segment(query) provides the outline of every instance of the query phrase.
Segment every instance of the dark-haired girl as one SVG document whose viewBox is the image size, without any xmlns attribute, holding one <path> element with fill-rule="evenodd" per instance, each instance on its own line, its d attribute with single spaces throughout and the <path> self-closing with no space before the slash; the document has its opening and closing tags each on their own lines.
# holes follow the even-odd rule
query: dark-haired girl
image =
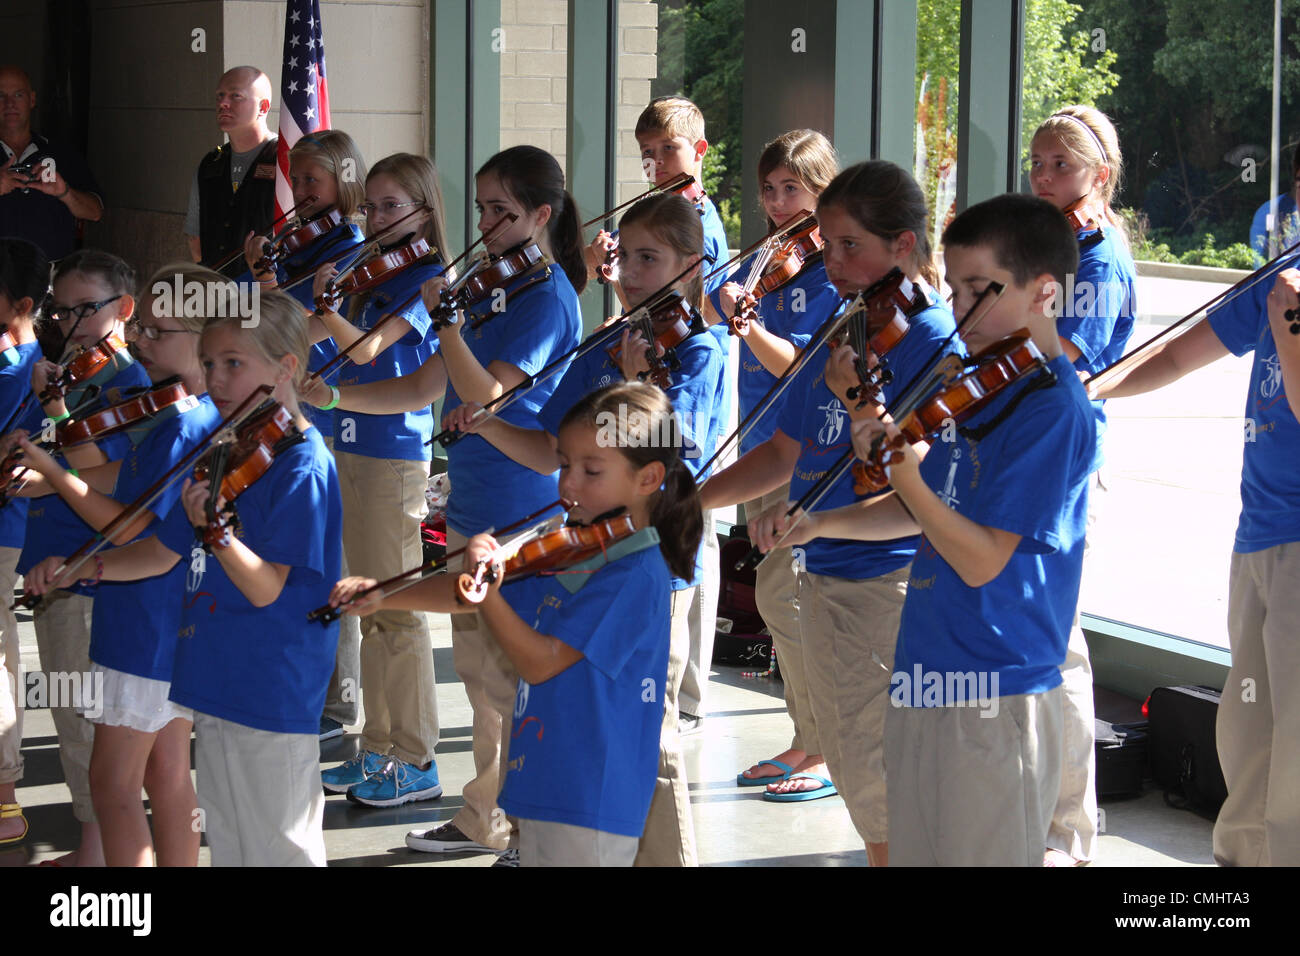
<svg viewBox="0 0 1300 956">
<path fill-rule="evenodd" d="M 652 385 L 616 385 L 590 394 L 567 412 L 559 428 L 560 495 L 582 503 L 569 511 L 569 519 L 588 524 L 599 515 L 624 511 L 631 515 L 636 533 L 610 546 L 605 559 L 491 588 L 479 609 L 497 644 L 519 675 L 513 706 L 514 727 L 500 803 L 520 821 L 520 864 L 532 866 L 630 866 L 636 857 L 656 778 L 669 641 L 668 576 L 691 574 L 703 526 L 693 478 L 672 441 L 651 447 L 626 433 L 631 422 L 655 435 L 677 433 L 672 409 L 664 393 Z M 383 604 L 456 611 L 450 578 L 442 575 L 386 600 Z M 466 569 L 491 560 L 498 543 L 483 533 L 468 541 Z M 338 606 L 374 582 L 354 578 L 341 581 L 330 598 Z"/>
<path fill-rule="evenodd" d="M 486 404 L 577 345 L 582 326 L 577 295 L 587 283 L 576 207 L 555 157 L 537 147 L 517 146 L 494 155 L 477 173 L 475 181 L 479 231 L 485 234 L 487 252 L 496 257 L 533 241 L 550 263 L 544 270 L 512 279 L 439 332 L 439 351 L 416 371 L 396 379 L 337 389 L 337 408 L 386 415 L 425 407 L 442 395 L 446 414 L 467 402 Z M 503 733 L 509 729 L 518 674 L 491 636 L 490 625 L 482 615 L 460 615 L 453 619 L 453 658 L 472 705 L 475 778 L 463 789 L 464 805 L 454 819 L 433 831 L 410 833 L 407 846 L 433 852 L 505 852 L 513 828 L 496 804 L 504 762 Z M 448 548 L 455 549 L 486 529 L 505 527 L 557 500 L 556 478 L 519 465 L 477 436 L 468 436 L 448 448 L 448 468 L 452 489 L 448 506 Z M 536 387 L 504 414 L 508 422 L 537 428 L 537 411 L 554 390 L 554 378 Z M 445 281 L 440 279 L 425 284 L 426 302 L 433 309 Z M 308 400 L 333 400 L 333 396 L 318 387 Z"/>
</svg>

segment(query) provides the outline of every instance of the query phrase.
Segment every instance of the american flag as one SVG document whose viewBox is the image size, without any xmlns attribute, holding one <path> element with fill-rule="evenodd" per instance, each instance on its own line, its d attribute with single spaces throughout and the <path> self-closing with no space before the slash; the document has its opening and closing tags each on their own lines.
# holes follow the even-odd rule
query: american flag
<svg viewBox="0 0 1300 956">
<path fill-rule="evenodd" d="M 276 186 L 276 218 L 294 206 L 289 180 L 289 151 L 302 135 L 330 127 L 330 122 L 322 25 L 318 0 L 287 0 L 281 83 L 281 106 L 279 115 Z"/>
</svg>

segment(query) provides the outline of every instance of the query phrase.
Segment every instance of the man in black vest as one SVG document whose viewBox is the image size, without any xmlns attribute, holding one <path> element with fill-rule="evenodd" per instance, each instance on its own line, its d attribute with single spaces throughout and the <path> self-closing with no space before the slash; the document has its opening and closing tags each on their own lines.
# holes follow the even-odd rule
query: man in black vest
<svg viewBox="0 0 1300 956">
<path fill-rule="evenodd" d="M 0 237 L 24 238 L 41 248 L 50 260 L 60 259 L 75 249 L 77 220 L 99 221 L 105 209 L 98 188 L 83 157 L 33 132 L 30 118 L 37 99 L 28 75 L 18 66 L 4 65 L 0 67 Z"/>
<path fill-rule="evenodd" d="M 242 247 L 249 232 L 267 233 L 274 218 L 277 138 L 270 133 L 266 122 L 271 108 L 271 85 L 268 76 L 254 67 L 239 66 L 224 74 L 216 91 L 217 127 L 230 138 L 227 143 L 203 157 L 192 183 L 184 229 L 194 260 L 211 266 Z M 240 255 L 226 272 L 233 275 L 246 268 Z"/>
</svg>

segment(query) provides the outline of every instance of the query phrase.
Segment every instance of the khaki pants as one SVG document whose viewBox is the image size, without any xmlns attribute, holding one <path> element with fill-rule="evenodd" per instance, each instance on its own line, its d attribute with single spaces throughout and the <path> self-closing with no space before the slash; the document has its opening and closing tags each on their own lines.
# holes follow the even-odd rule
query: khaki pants
<svg viewBox="0 0 1300 956">
<path fill-rule="evenodd" d="M 54 687 L 54 674 L 88 673 L 90 669 L 89 648 L 93 598 L 58 589 L 46 596 L 33 615 L 41 668 Z M 89 767 L 94 735 L 94 725 L 69 707 L 50 707 L 59 744 L 60 761 L 71 795 L 74 815 L 80 823 L 95 822 L 89 782 Z"/>
<path fill-rule="evenodd" d="M 1059 687 L 1041 694 L 998 697 L 996 715 L 982 707 L 888 708 L 885 750 L 888 778 L 890 864 L 905 866 L 1041 866 L 1046 836 L 1060 782 L 1061 694 Z"/>
<path fill-rule="evenodd" d="M 811 573 L 801 575 L 800 620 L 808 695 L 829 773 L 848 809 L 855 827 L 866 844 L 886 842 L 889 832 L 883 750 L 884 729 L 899 622 L 911 565 L 870 580 L 852 580 Z"/>
<path fill-rule="evenodd" d="M 197 795 L 214 867 L 239 866 L 326 866 L 326 859 L 322 828 L 324 803 L 319 774 L 319 747 L 316 735 L 267 732 L 195 712 Z"/>
<path fill-rule="evenodd" d="M 686 770 L 678 728 L 678 697 L 689 647 L 689 628 L 687 620 L 691 606 L 696 602 L 695 587 L 673 592 L 670 599 L 671 624 L 669 661 L 664 693 L 664 712 L 661 733 L 659 764 L 653 797 L 635 862 L 636 866 L 673 866 L 692 867 L 698 865 Z"/>
<path fill-rule="evenodd" d="M 638 838 L 560 823 L 525 819 L 520 819 L 520 866 L 597 867 L 631 867 L 637 854 Z"/>
<path fill-rule="evenodd" d="M 25 685 L 21 663 L 17 621 L 10 607 L 17 578 L 16 565 L 21 552 L 20 548 L 0 547 L 0 784 L 16 783 L 23 778 L 22 732 Z"/>
<path fill-rule="evenodd" d="M 506 774 L 508 754 L 507 736 L 511 728 L 519 676 L 479 612 L 451 615 L 453 657 L 455 669 L 463 684 L 472 709 L 472 742 L 475 776 L 462 790 L 464 804 L 452 821 L 460 831 L 481 845 L 500 851 L 508 848 L 513 822 L 496 803 Z M 462 548 L 468 539 L 449 528 L 447 532 L 448 552 Z"/>
<path fill-rule="evenodd" d="M 366 718 L 361 747 L 423 767 L 433 759 L 439 733 L 431 637 L 423 615 L 408 611 L 381 611 L 361 619 L 361 680 Z M 424 493 L 427 482 L 428 463 L 378 459 L 335 451 L 343 502 L 343 530 L 346 559 L 353 574 L 382 580 L 422 564 L 420 523 L 426 511 Z"/>
<path fill-rule="evenodd" d="M 712 511 L 703 511 L 703 533 L 702 576 L 688 615 L 689 645 L 678 703 L 680 711 L 697 716 L 704 716 L 706 712 L 706 699 L 716 633 L 717 610 L 720 591 L 720 551 Z"/>
<path fill-rule="evenodd" d="M 1291 542 L 1250 554 L 1232 554 L 1228 622 L 1232 663 L 1220 702 L 1216 728 L 1218 750 L 1228 794 L 1215 825 L 1213 839 L 1214 857 L 1222 866 L 1300 866 L 1300 761 L 1297 757 L 1297 742 L 1300 738 L 1300 695 L 1296 691 L 1300 666 L 1300 542 Z"/>
<path fill-rule="evenodd" d="M 821 754 L 820 738 L 809 700 L 799 617 L 799 576 L 795 569 L 796 560 L 790 547 L 782 547 L 768 554 L 757 566 L 755 592 L 757 607 L 774 642 L 783 685 L 785 703 L 794 727 L 790 748 L 812 754 Z M 745 505 L 746 520 L 755 518 L 773 505 L 788 501 L 789 484 Z"/>
<path fill-rule="evenodd" d="M 1085 636 L 1080 625 L 1081 608 L 1077 608 L 1068 642 L 1066 658 L 1060 669 L 1062 677 L 1062 753 L 1061 786 L 1049 830 L 1046 847 L 1064 852 L 1076 860 L 1092 860 L 1095 854 L 1098 831 L 1098 809 L 1095 786 L 1095 714 L 1093 694 L 1093 675 Z M 1088 540 L 1094 540 L 1095 528 L 1106 493 L 1102 472 L 1098 471 L 1090 478 L 1087 524 Z M 1085 575 L 1089 552 L 1085 543 Z"/>
<path fill-rule="evenodd" d="M 324 708 L 324 715 L 345 725 L 355 725 L 361 717 L 360 704 L 361 691 L 359 654 L 361 639 L 360 619 L 352 615 L 343 615 L 339 620 L 339 640 L 334 671 L 331 676 Z M 345 551 L 342 558 L 341 576 L 345 578 L 351 575 Z M 333 451 L 333 437 L 325 437 L 323 442 Z"/>
</svg>

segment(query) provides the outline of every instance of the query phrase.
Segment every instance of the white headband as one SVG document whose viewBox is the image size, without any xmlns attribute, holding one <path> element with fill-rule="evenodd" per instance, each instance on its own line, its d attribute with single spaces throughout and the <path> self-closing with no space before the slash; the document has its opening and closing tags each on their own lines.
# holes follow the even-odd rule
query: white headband
<svg viewBox="0 0 1300 956">
<path fill-rule="evenodd" d="M 1102 144 L 1100 139 L 1090 125 L 1074 115 L 1065 113 L 1054 113 L 1051 118 L 1061 118 L 1066 119 L 1076 124 L 1085 130 L 1096 146 L 1104 164 L 1109 165 L 1109 159 L 1106 151 Z"/>
</svg>

